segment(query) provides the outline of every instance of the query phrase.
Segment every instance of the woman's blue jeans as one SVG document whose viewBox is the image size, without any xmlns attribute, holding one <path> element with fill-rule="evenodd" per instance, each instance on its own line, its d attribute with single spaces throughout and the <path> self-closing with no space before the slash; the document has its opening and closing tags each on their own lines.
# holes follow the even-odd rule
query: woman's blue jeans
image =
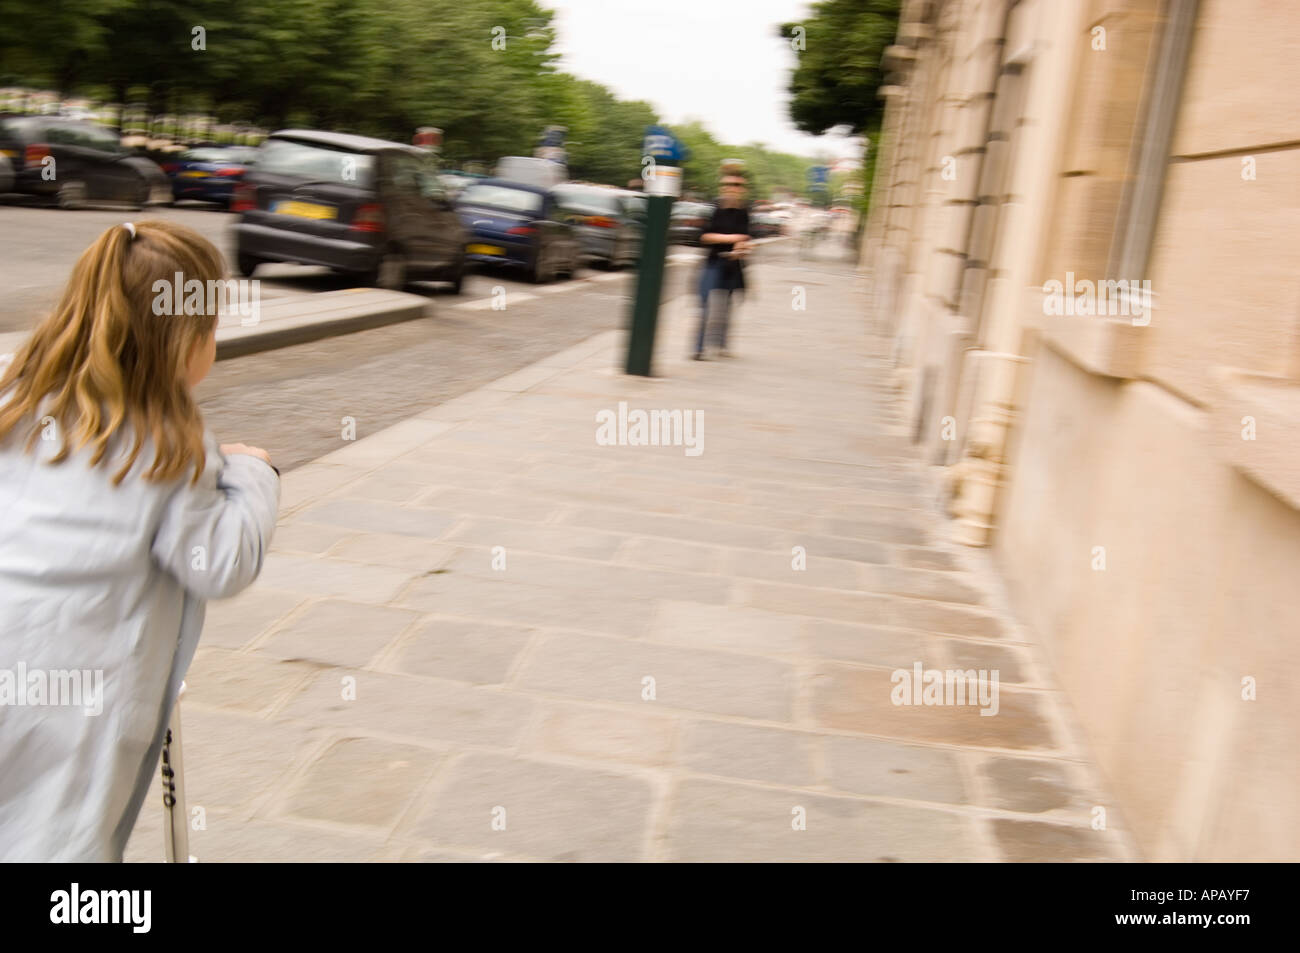
<svg viewBox="0 0 1300 953">
<path fill-rule="evenodd" d="M 719 349 L 726 350 L 731 297 L 735 289 L 727 286 L 723 279 L 724 262 L 720 260 L 706 264 L 702 270 L 699 286 L 701 313 L 696 344 L 696 354 L 703 353 L 707 331 L 711 328 L 713 332 L 712 336 Z M 716 291 L 721 297 L 716 318 L 710 322 L 710 305 Z"/>
</svg>

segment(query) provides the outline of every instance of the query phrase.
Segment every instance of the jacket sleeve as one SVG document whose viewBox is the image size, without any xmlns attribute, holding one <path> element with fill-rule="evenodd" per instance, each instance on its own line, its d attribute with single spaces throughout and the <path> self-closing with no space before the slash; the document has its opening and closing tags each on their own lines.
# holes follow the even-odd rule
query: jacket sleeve
<svg viewBox="0 0 1300 953">
<path fill-rule="evenodd" d="M 208 464 L 196 485 L 184 480 L 167 499 L 152 547 L 153 558 L 195 596 L 205 599 L 231 597 L 250 585 L 260 572 L 275 527 L 280 493 L 279 475 L 268 463 L 248 455 L 222 456 L 213 439 L 208 450 Z"/>
</svg>

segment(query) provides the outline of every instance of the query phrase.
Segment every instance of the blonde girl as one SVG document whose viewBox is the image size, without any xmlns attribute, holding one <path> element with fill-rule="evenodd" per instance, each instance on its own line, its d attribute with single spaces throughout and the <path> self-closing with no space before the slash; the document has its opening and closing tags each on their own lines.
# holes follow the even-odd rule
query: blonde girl
<svg viewBox="0 0 1300 953">
<path fill-rule="evenodd" d="M 214 362 L 217 315 L 160 313 L 162 283 L 223 280 L 219 251 L 194 231 L 162 220 L 111 227 L 83 253 L 59 302 L 0 374 L 0 861 L 119 861 L 155 772 L 166 724 L 202 627 L 206 599 L 233 596 L 257 578 L 274 528 L 280 480 L 264 451 L 238 444 L 219 447 L 205 428 L 192 391 Z"/>
</svg>

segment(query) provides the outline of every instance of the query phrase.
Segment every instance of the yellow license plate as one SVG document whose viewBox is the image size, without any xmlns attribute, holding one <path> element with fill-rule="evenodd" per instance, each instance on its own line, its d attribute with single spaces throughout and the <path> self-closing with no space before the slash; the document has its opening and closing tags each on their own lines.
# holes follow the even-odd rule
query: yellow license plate
<svg viewBox="0 0 1300 953">
<path fill-rule="evenodd" d="M 334 219 L 338 216 L 336 207 L 297 201 L 282 201 L 275 204 L 274 211 L 275 213 L 318 220 Z"/>
<path fill-rule="evenodd" d="M 192 170 L 188 171 L 181 172 L 181 177 L 192 178 L 201 178 L 206 177 L 207 173 L 202 171 L 197 171 Z"/>
<path fill-rule="evenodd" d="M 477 244 L 471 244 L 467 246 L 467 253 L 472 254 L 480 254 L 485 255 L 500 256 L 505 254 L 505 249 L 497 246 Z"/>
</svg>

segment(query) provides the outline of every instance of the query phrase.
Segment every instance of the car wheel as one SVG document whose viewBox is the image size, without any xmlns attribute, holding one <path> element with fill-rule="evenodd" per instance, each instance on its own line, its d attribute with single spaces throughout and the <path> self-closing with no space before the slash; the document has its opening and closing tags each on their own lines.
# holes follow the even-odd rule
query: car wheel
<svg viewBox="0 0 1300 953">
<path fill-rule="evenodd" d="M 405 257 L 396 249 L 388 249 L 383 255 L 375 269 L 370 283 L 382 289 L 393 291 L 402 291 L 407 285 L 407 265 Z"/>
<path fill-rule="evenodd" d="M 538 249 L 531 276 L 531 280 L 535 283 L 542 284 L 553 280 L 555 276 L 555 264 L 549 243 L 542 243 Z"/>
<path fill-rule="evenodd" d="M 86 203 L 87 192 L 85 184 L 82 180 L 66 180 L 61 186 L 57 194 L 57 202 L 60 208 L 69 210 L 78 208 Z"/>
<path fill-rule="evenodd" d="M 139 211 L 144 209 L 149 199 L 151 191 L 150 187 L 147 181 L 141 180 L 138 190 L 134 198 L 128 203 L 130 208 L 135 211 Z"/>
<path fill-rule="evenodd" d="M 236 268 L 239 274 L 246 277 L 250 277 L 260 262 L 260 260 L 252 256 L 241 252 L 236 254 Z"/>
</svg>

